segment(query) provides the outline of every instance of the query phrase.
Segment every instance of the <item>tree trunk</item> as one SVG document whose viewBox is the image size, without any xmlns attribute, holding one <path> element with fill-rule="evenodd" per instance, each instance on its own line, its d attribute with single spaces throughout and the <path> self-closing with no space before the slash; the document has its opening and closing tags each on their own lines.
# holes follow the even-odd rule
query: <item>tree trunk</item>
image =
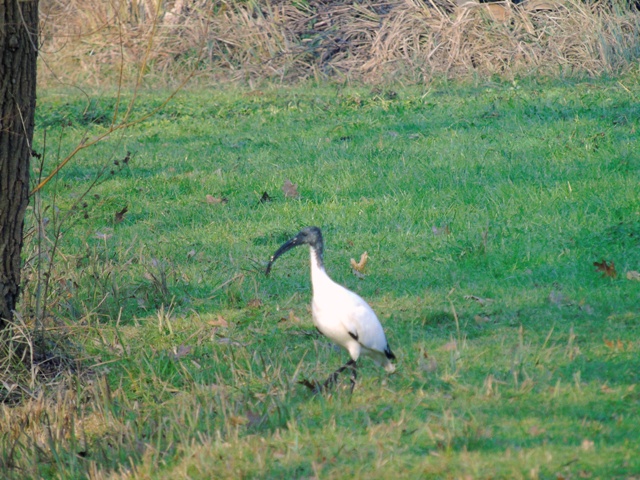
<svg viewBox="0 0 640 480">
<path fill-rule="evenodd" d="M 38 41 L 38 0 L 0 0 L 0 330 L 6 326 L 6 322 L 12 320 L 19 294 L 24 217 L 29 197 L 29 168 L 32 146 L 36 93 L 36 64 Z"/>
</svg>

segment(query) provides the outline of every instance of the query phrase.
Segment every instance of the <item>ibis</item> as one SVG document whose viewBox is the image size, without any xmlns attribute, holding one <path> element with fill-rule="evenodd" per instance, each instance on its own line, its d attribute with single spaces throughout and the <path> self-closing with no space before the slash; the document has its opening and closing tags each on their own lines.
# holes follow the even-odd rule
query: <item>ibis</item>
<svg viewBox="0 0 640 480">
<path fill-rule="evenodd" d="M 340 373 L 348 369 L 351 373 L 351 391 L 353 391 L 357 377 L 357 361 L 361 355 L 367 356 L 391 374 L 395 369 L 395 365 L 390 361 L 396 358 L 389 346 L 381 324 L 371 307 L 358 295 L 335 282 L 326 273 L 323 260 L 323 238 L 320 228 L 313 226 L 303 229 L 279 248 L 270 259 L 265 272 L 268 277 L 274 262 L 280 256 L 294 247 L 307 244 L 310 248 L 311 279 L 312 287 L 312 316 L 314 325 L 320 333 L 347 350 L 351 359 L 336 371 L 322 384 L 316 385 L 316 390 L 327 390 L 335 384 Z"/>
</svg>

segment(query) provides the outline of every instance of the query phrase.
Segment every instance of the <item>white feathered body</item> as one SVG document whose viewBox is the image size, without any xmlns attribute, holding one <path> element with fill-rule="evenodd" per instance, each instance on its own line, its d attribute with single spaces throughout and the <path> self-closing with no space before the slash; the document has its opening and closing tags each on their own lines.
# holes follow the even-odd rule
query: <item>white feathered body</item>
<svg viewBox="0 0 640 480">
<path fill-rule="evenodd" d="M 314 324 L 321 333 L 347 350 L 353 360 L 357 361 L 361 354 L 371 357 L 377 364 L 384 367 L 386 371 L 392 372 L 396 369 L 385 353 L 388 348 L 387 341 L 382 327 L 376 315 L 370 306 L 358 295 L 333 281 L 318 263 L 314 252 L 311 248 L 311 275 L 313 292 L 312 305 L 312 314 Z"/>
</svg>

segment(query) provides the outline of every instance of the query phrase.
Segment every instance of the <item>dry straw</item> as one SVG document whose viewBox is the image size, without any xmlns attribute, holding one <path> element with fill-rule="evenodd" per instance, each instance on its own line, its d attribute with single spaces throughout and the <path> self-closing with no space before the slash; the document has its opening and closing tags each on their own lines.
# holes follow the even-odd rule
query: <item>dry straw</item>
<svg viewBox="0 0 640 480">
<path fill-rule="evenodd" d="M 640 54 L 640 12 L 616 1 L 548 0 L 526 0 L 516 5 L 510 2 L 484 3 L 460 0 L 456 3 L 446 0 L 310 0 L 288 1 L 279 0 L 225 1 L 189 0 L 164 1 L 148 0 L 43 0 L 41 4 L 44 47 L 41 58 L 48 68 L 41 68 L 41 78 L 48 83 L 54 76 L 100 84 L 122 70 L 134 72 L 143 59 L 151 35 L 155 46 L 146 71 L 147 77 L 172 81 L 195 68 L 214 79 L 243 80 L 266 78 L 294 81 L 314 77 L 342 76 L 367 82 L 396 78 L 419 80 L 435 75 L 462 76 L 473 74 L 510 76 L 535 72 L 546 74 L 568 73 L 594 75 L 618 71 L 632 64 Z"/>
</svg>

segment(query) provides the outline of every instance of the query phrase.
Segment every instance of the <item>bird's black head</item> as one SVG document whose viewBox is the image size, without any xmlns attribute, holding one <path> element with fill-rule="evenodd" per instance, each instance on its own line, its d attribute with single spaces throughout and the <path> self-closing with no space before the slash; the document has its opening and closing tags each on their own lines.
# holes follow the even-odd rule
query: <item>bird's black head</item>
<svg viewBox="0 0 640 480">
<path fill-rule="evenodd" d="M 320 228 L 313 226 L 302 229 L 302 230 L 292 238 L 283 244 L 272 256 L 267 266 L 266 275 L 269 275 L 272 265 L 279 256 L 293 248 L 300 245 L 307 244 L 315 251 L 320 263 L 322 263 L 323 242 L 322 235 Z"/>
<path fill-rule="evenodd" d="M 310 226 L 312 227 L 307 227 L 301 230 L 292 240 L 296 241 L 296 245 L 306 244 L 316 248 L 323 243 L 322 234 L 320 228 L 314 226 Z"/>
</svg>

